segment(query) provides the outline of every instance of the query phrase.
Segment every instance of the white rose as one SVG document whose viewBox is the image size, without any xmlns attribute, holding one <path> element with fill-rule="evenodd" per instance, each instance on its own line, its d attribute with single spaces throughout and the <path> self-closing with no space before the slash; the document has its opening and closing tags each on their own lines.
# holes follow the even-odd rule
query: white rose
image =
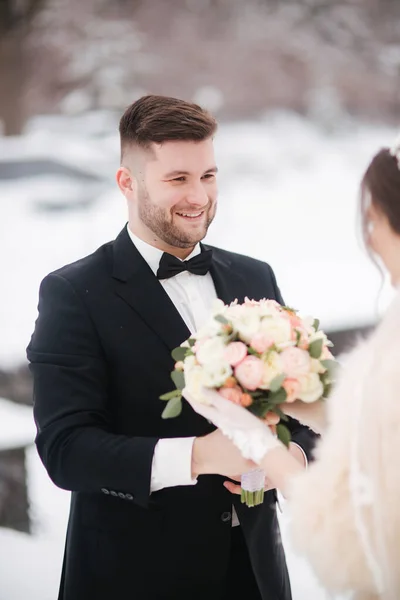
<svg viewBox="0 0 400 600">
<path fill-rule="evenodd" d="M 232 369 L 227 362 L 222 362 L 218 364 L 216 363 L 209 363 L 203 367 L 203 380 L 206 387 L 214 388 L 222 386 L 225 383 L 226 379 L 232 375 Z"/>
<path fill-rule="evenodd" d="M 300 391 L 298 395 L 299 399 L 306 403 L 311 403 L 316 401 L 322 397 L 323 393 L 323 385 L 320 379 L 318 374 L 314 373 L 309 373 L 298 378 L 300 385 Z"/>
<path fill-rule="evenodd" d="M 311 358 L 311 362 L 310 371 L 314 373 L 318 373 L 321 374 L 325 372 L 326 370 L 326 368 L 321 364 L 320 360 Z"/>
<path fill-rule="evenodd" d="M 263 359 L 264 364 L 264 368 L 262 380 L 261 384 L 258 386 L 262 389 L 269 389 L 271 383 L 274 378 L 282 373 L 282 367 L 279 354 L 274 351 L 270 351 L 265 359 Z"/>
<path fill-rule="evenodd" d="M 202 367 L 198 365 L 192 366 L 187 364 L 185 360 L 185 367 L 184 371 L 185 381 L 185 386 L 188 390 L 191 396 L 196 401 L 204 404 L 208 404 L 207 399 L 203 396 L 204 380 L 204 372 Z"/>
<path fill-rule="evenodd" d="M 291 341 L 291 329 L 290 320 L 281 317 L 265 317 L 261 320 L 260 331 L 266 335 L 270 338 L 274 340 L 275 344 L 287 343 L 287 342 Z"/>
<path fill-rule="evenodd" d="M 215 337 L 217 335 L 222 332 L 222 324 L 213 317 L 205 322 L 197 331 L 197 332 L 191 336 L 197 340 L 201 340 Z"/>
<path fill-rule="evenodd" d="M 198 364 L 195 356 L 194 355 L 190 355 L 186 357 L 185 358 L 183 362 L 184 362 L 184 371 L 185 373 Z"/>
<path fill-rule="evenodd" d="M 215 316 L 219 314 L 224 315 L 228 308 L 221 299 L 215 299 L 212 305 L 211 312 L 213 316 Z"/>
<path fill-rule="evenodd" d="M 323 341 L 323 343 L 325 346 L 328 341 L 326 334 L 321 330 L 316 331 L 316 333 L 314 329 L 314 334 L 313 332 L 310 336 L 310 343 L 312 343 L 314 341 L 322 339 Z"/>
<path fill-rule="evenodd" d="M 226 346 L 222 338 L 220 337 L 214 337 L 199 343 L 199 347 L 196 351 L 196 357 L 198 362 L 203 365 L 214 364 L 220 365 L 223 362 L 225 362 L 224 357 L 224 353 Z"/>
<path fill-rule="evenodd" d="M 272 300 L 265 300 L 265 299 L 260 301 L 260 315 L 261 317 L 268 316 L 278 317 L 282 314 L 282 310 L 280 306 L 276 301 Z"/>
<path fill-rule="evenodd" d="M 242 311 L 236 315 L 232 315 L 230 318 L 234 327 L 238 333 L 241 340 L 249 344 L 251 340 L 259 331 L 260 327 L 260 319 L 258 314 L 256 310 L 249 309 Z"/>
</svg>

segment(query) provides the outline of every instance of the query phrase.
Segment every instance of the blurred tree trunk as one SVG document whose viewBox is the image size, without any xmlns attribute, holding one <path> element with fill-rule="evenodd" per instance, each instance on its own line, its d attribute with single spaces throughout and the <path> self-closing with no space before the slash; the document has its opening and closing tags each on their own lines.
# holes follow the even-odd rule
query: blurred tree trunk
<svg viewBox="0 0 400 600">
<path fill-rule="evenodd" d="M 17 135 L 21 133 L 26 118 L 25 101 L 25 93 L 28 75 L 28 58 L 26 50 L 26 38 L 29 32 L 31 22 L 41 9 L 45 0 L 27 0 L 23 1 L 13 0 L 0 0 L 0 80 L 1 84 L 0 95 L 0 118 L 2 122 L 5 135 Z"/>
</svg>

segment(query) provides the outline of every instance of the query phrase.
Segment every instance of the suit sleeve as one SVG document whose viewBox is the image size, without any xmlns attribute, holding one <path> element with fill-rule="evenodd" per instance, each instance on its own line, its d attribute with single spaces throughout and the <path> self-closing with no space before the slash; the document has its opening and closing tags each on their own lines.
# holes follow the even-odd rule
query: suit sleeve
<svg viewBox="0 0 400 600">
<path fill-rule="evenodd" d="M 113 490 L 123 493 L 129 493 L 138 504 L 147 505 L 150 493 L 151 466 L 154 450 L 158 438 L 130 437 L 113 433 L 108 408 L 110 401 L 107 365 L 94 326 L 83 302 L 67 279 L 53 273 L 44 279 L 40 287 L 38 308 L 39 314 L 27 352 L 34 383 L 34 415 L 37 429 L 36 444 L 41 459 L 51 479 L 58 486 L 69 491 L 96 492 Z"/>
<path fill-rule="evenodd" d="M 291 434 L 291 441 L 298 444 L 305 454 L 309 463 L 312 460 L 313 456 L 312 456 L 316 443 L 320 436 L 306 426 L 300 423 L 296 420 L 289 417 L 288 423 L 285 423 Z M 275 300 L 282 305 L 285 305 L 283 298 L 277 283 L 275 275 L 272 268 L 268 265 L 275 295 Z"/>
</svg>

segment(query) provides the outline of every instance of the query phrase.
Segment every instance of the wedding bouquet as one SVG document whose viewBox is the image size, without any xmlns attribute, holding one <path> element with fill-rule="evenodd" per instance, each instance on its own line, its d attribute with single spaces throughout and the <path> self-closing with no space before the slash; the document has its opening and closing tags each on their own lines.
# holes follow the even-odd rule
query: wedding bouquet
<svg viewBox="0 0 400 600">
<path fill-rule="evenodd" d="M 176 362 L 171 377 L 177 389 L 159 397 L 168 402 L 162 414 L 163 418 L 177 417 L 182 409 L 182 389 L 188 390 L 192 399 L 201 404 L 209 404 L 209 400 L 203 389 L 214 389 L 224 398 L 247 409 L 263 420 L 269 412 L 277 413 L 281 421 L 276 427 L 277 438 L 288 446 L 290 439 L 290 432 L 282 421 L 286 421 L 287 417 L 280 408 L 281 403 L 289 403 L 299 400 L 306 403 L 311 403 L 328 396 L 332 384 L 336 363 L 328 347 L 333 345 L 319 326 L 319 321 L 309 317 L 301 318 L 295 310 L 268 299 L 257 301 L 246 299 L 242 305 L 236 302 L 226 305 L 220 300 L 215 301 L 210 320 L 171 354 Z M 263 502 L 264 472 L 261 485 L 260 470 L 255 470 L 250 478 L 248 474 L 242 475 L 242 501 L 250 507 Z"/>
</svg>

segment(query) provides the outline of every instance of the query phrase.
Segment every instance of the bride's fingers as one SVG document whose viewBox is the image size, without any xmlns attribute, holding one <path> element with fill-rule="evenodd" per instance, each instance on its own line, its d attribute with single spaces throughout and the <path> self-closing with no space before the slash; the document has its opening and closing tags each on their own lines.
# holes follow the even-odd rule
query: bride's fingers
<svg viewBox="0 0 400 600">
<path fill-rule="evenodd" d="M 265 423 L 269 426 L 275 426 L 279 423 L 280 419 L 279 415 L 271 411 L 267 413 L 266 414 L 263 419 Z"/>
</svg>

